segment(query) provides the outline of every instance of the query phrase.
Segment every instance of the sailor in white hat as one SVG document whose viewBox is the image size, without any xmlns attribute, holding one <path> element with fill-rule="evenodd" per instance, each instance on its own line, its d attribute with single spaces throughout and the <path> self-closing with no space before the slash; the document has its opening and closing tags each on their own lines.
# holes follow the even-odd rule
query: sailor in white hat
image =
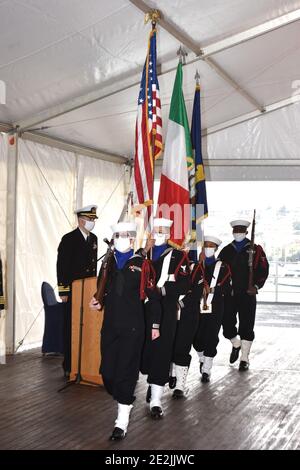
<svg viewBox="0 0 300 470">
<path fill-rule="evenodd" d="M 113 233 L 113 237 L 115 250 L 114 254 L 116 259 L 118 268 L 122 269 L 124 265 L 133 254 L 134 243 L 135 241 L 137 228 L 135 223 L 131 222 L 119 222 L 119 223 L 112 225 L 111 229 Z"/>
<path fill-rule="evenodd" d="M 136 224 L 131 222 L 119 222 L 111 227 L 113 234 L 113 256 L 105 286 L 104 305 L 100 306 L 97 300 L 93 298 L 90 303 L 90 308 L 97 309 L 104 307 L 104 316 L 101 333 L 101 366 L 100 370 L 105 388 L 117 403 L 118 410 L 114 428 L 110 440 L 120 440 L 124 438 L 127 432 L 131 410 L 135 399 L 135 389 L 138 378 L 142 352 L 145 336 L 145 328 L 144 303 L 146 292 L 149 298 L 148 302 L 152 316 L 158 326 L 152 333 L 153 340 L 159 337 L 159 327 L 161 309 L 159 296 L 155 293 L 155 272 L 150 261 L 146 260 L 146 256 L 153 244 L 150 239 L 147 243 L 145 249 L 134 253 L 133 249 L 136 236 Z M 101 269 L 98 282 L 101 282 Z"/>
<path fill-rule="evenodd" d="M 174 248 L 168 244 L 170 236 L 170 229 L 173 223 L 171 219 L 163 218 L 154 218 L 153 229 L 153 237 L 155 244 L 152 250 L 152 257 L 153 263 L 156 273 L 157 285 L 161 294 L 162 318 L 160 326 L 160 337 L 159 341 L 151 341 L 151 328 L 153 328 L 153 323 L 150 306 L 146 303 L 146 318 L 147 322 L 146 335 L 146 339 L 141 370 L 143 373 L 148 375 L 147 380 L 149 384 L 147 392 L 146 400 L 150 405 L 150 416 L 154 419 L 158 419 L 163 416 L 162 399 L 165 384 L 169 382 L 169 377 L 177 325 L 177 302 L 180 295 L 184 295 L 187 291 L 189 286 L 189 264 L 187 253 Z M 172 383 L 168 383 L 173 387 Z"/>
<path fill-rule="evenodd" d="M 234 232 L 238 233 L 238 231 L 241 227 L 242 229 L 243 232 L 247 231 L 243 228 L 245 227 L 246 229 L 250 226 L 250 222 L 246 220 L 242 219 L 238 219 L 230 222 L 231 227 L 236 229 Z"/>
<path fill-rule="evenodd" d="M 250 241 L 247 237 L 250 222 L 242 219 L 234 220 L 229 223 L 233 229 L 233 241 L 223 248 L 219 256 L 225 262 L 230 266 L 232 277 L 232 295 L 225 296 L 225 308 L 223 322 L 223 335 L 232 342 L 232 350 L 230 356 L 230 364 L 235 363 L 238 359 L 241 350 L 241 358 L 239 366 L 239 371 L 246 371 L 249 367 L 249 355 L 254 337 L 254 329 L 256 306 L 256 297 L 255 293 L 263 286 L 268 276 L 269 268 L 268 262 L 264 251 L 260 245 L 254 245 L 253 279 L 255 287 L 253 296 L 248 292 L 249 276 L 249 255 Z M 237 314 L 239 318 L 239 326 L 237 329 Z"/>
<path fill-rule="evenodd" d="M 178 302 L 182 310 L 180 323 L 177 330 L 176 339 L 174 350 L 174 361 L 176 365 L 180 365 L 182 370 L 182 380 L 177 380 L 176 388 L 173 393 L 173 398 L 181 398 L 185 396 L 186 392 L 185 384 L 191 359 L 190 351 L 193 344 L 199 356 L 201 379 L 203 383 L 208 382 L 210 379 L 213 360 L 217 353 L 217 347 L 219 340 L 218 336 L 221 325 L 224 307 L 224 294 L 230 287 L 231 278 L 229 269 L 227 265 L 216 258 L 215 253 L 222 242 L 218 237 L 208 235 L 204 237 L 204 246 L 203 251 L 199 257 L 199 261 L 194 265 L 191 277 L 191 287 L 187 295 Z M 200 310 L 199 302 L 204 296 L 205 300 Z"/>
<path fill-rule="evenodd" d="M 97 205 L 90 205 L 78 209 L 74 212 L 77 216 L 78 224 L 77 228 L 63 236 L 58 248 L 57 265 L 57 279 L 59 296 L 64 304 L 64 359 L 63 366 L 65 377 L 69 378 L 71 367 L 71 321 L 72 283 L 75 279 L 79 279 L 96 276 L 97 266 L 97 236 L 91 232 L 95 225 L 95 220 L 98 218 L 96 213 Z"/>
</svg>

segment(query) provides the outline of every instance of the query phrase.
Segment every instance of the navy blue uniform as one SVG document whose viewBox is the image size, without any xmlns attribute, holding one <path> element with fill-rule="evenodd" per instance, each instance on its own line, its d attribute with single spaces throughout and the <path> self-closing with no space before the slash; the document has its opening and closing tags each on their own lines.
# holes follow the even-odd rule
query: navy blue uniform
<svg viewBox="0 0 300 470">
<path fill-rule="evenodd" d="M 75 280 L 96 276 L 97 266 L 97 236 L 90 232 L 86 241 L 79 227 L 63 236 L 58 248 L 57 267 L 57 277 L 59 296 L 68 296 L 68 300 L 64 305 L 65 312 L 64 315 L 64 361 L 63 366 L 65 371 L 71 372 L 71 337 L 72 315 L 72 282 Z"/>
<path fill-rule="evenodd" d="M 238 251 L 234 242 L 224 247 L 220 253 L 219 257 L 230 266 L 232 277 L 232 294 L 225 296 L 225 307 L 223 321 L 223 333 L 226 338 L 231 339 L 235 337 L 239 334 L 242 340 L 253 341 L 254 337 L 254 329 L 256 309 L 256 296 L 247 294 L 249 275 L 249 256 L 250 240 L 246 239 L 242 249 Z M 264 251 L 260 245 L 254 245 L 253 278 L 253 283 L 258 289 L 262 288 L 265 283 L 269 273 L 269 265 Z M 239 318 L 239 326 L 237 329 L 237 314 Z"/>
<path fill-rule="evenodd" d="M 192 344 L 197 351 L 204 351 L 204 355 L 211 357 L 216 356 L 216 348 L 219 340 L 218 335 L 220 329 L 224 308 L 224 294 L 230 287 L 231 278 L 228 266 L 223 263 L 220 269 L 214 296 L 212 303 L 212 313 L 208 313 L 204 314 L 200 312 L 200 301 L 203 295 L 203 289 L 204 285 L 210 284 L 215 266 L 215 262 L 209 266 L 204 266 L 206 264 L 197 262 L 194 266 L 191 277 L 191 286 L 186 296 L 179 302 L 181 307 L 181 312 L 179 325 L 177 331 L 173 359 L 175 364 L 189 367 L 191 360 L 190 352 Z"/>
<path fill-rule="evenodd" d="M 148 383 L 163 386 L 169 381 L 169 374 L 172 358 L 177 325 L 177 303 L 180 295 L 184 295 L 188 291 L 190 279 L 189 264 L 186 254 L 187 253 L 168 247 L 156 261 L 152 261 L 155 269 L 157 282 L 160 279 L 163 263 L 166 256 L 172 251 L 171 259 L 168 272 L 169 275 L 174 275 L 174 281 L 170 280 L 166 281 L 162 289 L 161 305 L 162 311 L 162 315 L 160 325 L 160 336 L 152 342 L 151 338 L 151 333 L 153 325 L 152 321 L 147 313 L 148 307 L 146 303 L 146 313 L 147 323 L 146 340 L 143 357 L 141 372 L 148 375 Z"/>
<path fill-rule="evenodd" d="M 199 322 L 196 334 L 194 338 L 193 345 L 198 352 L 203 351 L 205 357 L 215 357 L 217 353 L 217 346 L 219 342 L 219 332 L 221 327 L 224 311 L 224 297 L 231 292 L 231 274 L 229 266 L 225 263 L 222 263 L 219 273 L 216 285 L 214 289 L 214 294 L 211 306 L 212 310 L 211 313 L 207 313 L 201 312 L 199 318 Z M 207 265 L 203 263 L 198 264 L 198 266 L 194 268 L 194 293 L 192 294 L 197 300 L 203 296 L 203 287 L 206 285 L 210 285 L 213 275 L 216 263 L 218 260 L 217 258 L 214 263 Z"/>
<path fill-rule="evenodd" d="M 144 263 L 147 263 L 141 254 L 136 254 L 127 261 L 122 269 L 118 269 L 115 260 L 114 262 L 109 277 L 104 298 L 104 316 L 101 334 L 101 364 L 100 371 L 106 389 L 119 404 L 131 405 L 135 399 L 134 393 L 139 373 L 142 351 L 145 339 L 145 322 L 144 301 L 140 297 L 142 277 Z M 150 300 L 147 303 L 147 313 L 150 323 L 159 323 L 161 310 L 159 298 L 156 293 L 154 284 L 151 288 L 147 287 L 147 293 Z"/>
</svg>

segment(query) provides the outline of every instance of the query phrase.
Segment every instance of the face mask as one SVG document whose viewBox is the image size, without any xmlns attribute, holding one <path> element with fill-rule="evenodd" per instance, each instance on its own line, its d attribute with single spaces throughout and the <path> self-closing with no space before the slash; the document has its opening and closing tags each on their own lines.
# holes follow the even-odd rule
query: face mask
<svg viewBox="0 0 300 470">
<path fill-rule="evenodd" d="M 116 250 L 122 253 L 124 253 L 128 251 L 131 247 L 131 242 L 130 238 L 126 237 L 119 237 L 121 238 L 114 239 L 114 246 Z"/>
<path fill-rule="evenodd" d="M 91 231 L 93 230 L 95 226 L 95 222 L 93 221 L 85 221 L 85 225 L 84 226 L 86 230 L 90 232 Z"/>
<path fill-rule="evenodd" d="M 156 233 L 154 234 L 155 246 L 160 246 L 166 243 L 166 234 Z"/>
<path fill-rule="evenodd" d="M 215 248 L 207 247 L 209 248 L 204 248 L 205 256 L 208 258 L 213 256 L 215 252 Z"/>
<path fill-rule="evenodd" d="M 233 233 L 234 240 L 238 242 L 240 242 L 244 240 L 246 238 L 246 234 L 244 233 Z"/>
</svg>

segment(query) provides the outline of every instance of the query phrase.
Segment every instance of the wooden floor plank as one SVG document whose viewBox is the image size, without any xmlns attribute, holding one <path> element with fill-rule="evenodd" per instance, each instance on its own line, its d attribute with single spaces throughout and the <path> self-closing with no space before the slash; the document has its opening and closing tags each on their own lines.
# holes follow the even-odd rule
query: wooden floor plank
<svg viewBox="0 0 300 470">
<path fill-rule="evenodd" d="M 238 371 L 237 364 L 229 365 L 228 360 L 231 348 L 230 343 L 221 336 L 210 384 L 201 384 L 197 358 L 194 353 L 188 379 L 189 394 L 186 399 L 178 401 L 172 399 L 172 392 L 166 389 L 163 400 L 165 415 L 161 421 L 150 420 L 148 406 L 144 400 L 147 387 L 146 378 L 141 375 L 136 390 L 137 399 L 134 405 L 127 438 L 116 445 L 107 440 L 114 424 L 116 405 L 103 389 L 75 385 L 60 393 L 56 391 L 63 385 L 61 357 L 43 357 L 39 351 L 26 352 L 9 358 L 7 365 L 0 365 L 0 449 L 141 449 L 156 450 L 169 449 L 191 450 L 198 449 L 300 449 L 300 312 L 298 307 L 261 304 L 258 309 L 256 335 L 251 356 L 250 370 L 244 374 Z"/>
</svg>

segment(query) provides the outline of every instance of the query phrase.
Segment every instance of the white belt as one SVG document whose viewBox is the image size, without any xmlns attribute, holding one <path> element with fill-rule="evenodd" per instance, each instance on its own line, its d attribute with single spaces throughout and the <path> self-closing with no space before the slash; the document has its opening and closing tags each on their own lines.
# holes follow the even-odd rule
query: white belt
<svg viewBox="0 0 300 470">
<path fill-rule="evenodd" d="M 157 287 L 161 288 L 168 280 L 171 281 L 175 281 L 175 279 L 174 274 L 169 275 L 168 273 L 172 254 L 172 250 L 171 250 L 164 259 L 161 273 L 160 278 L 157 283 Z M 171 276 L 173 276 L 173 279 L 170 279 Z"/>
<path fill-rule="evenodd" d="M 181 308 L 179 303 L 178 303 L 179 307 L 178 305 L 177 314 L 177 320 L 180 320 L 181 314 Z M 184 295 L 180 295 L 178 301 L 179 299 L 179 302 L 186 296 Z"/>
<path fill-rule="evenodd" d="M 163 287 L 166 281 L 175 282 L 175 278 L 174 274 L 168 274 L 171 258 L 173 249 L 166 256 L 164 259 L 161 273 L 160 278 L 157 283 L 156 286 L 159 288 Z M 147 297 L 144 302 L 147 303 L 149 299 Z"/>
<path fill-rule="evenodd" d="M 210 285 L 210 289 L 213 290 L 217 283 L 218 278 L 220 270 L 222 263 L 221 261 L 217 261 L 216 265 L 215 266 L 212 279 Z M 211 305 L 214 296 L 214 292 L 212 292 L 208 295 L 206 303 L 208 306 Z"/>
</svg>

